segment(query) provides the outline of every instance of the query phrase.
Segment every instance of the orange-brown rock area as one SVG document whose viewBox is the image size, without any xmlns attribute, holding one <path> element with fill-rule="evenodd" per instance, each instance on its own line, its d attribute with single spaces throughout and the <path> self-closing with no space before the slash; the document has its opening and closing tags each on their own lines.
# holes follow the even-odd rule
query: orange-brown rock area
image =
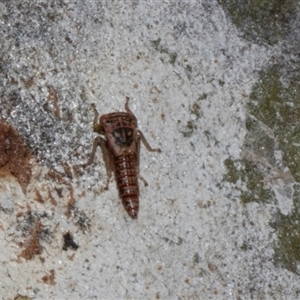
<svg viewBox="0 0 300 300">
<path fill-rule="evenodd" d="M 20 136 L 12 126 L 6 122 L 0 119 L 0 172 L 2 176 L 8 175 L 12 175 L 16 177 L 21 186 L 24 193 L 26 193 L 26 189 L 28 184 L 29 184 L 32 173 L 31 168 L 32 167 L 30 163 L 31 155 L 28 149 L 25 144 L 22 140 Z"/>
</svg>

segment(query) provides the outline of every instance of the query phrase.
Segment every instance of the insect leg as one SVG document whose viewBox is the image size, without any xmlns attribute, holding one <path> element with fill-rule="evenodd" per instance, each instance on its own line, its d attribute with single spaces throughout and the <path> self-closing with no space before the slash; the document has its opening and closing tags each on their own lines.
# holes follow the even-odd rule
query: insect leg
<svg viewBox="0 0 300 300">
<path fill-rule="evenodd" d="M 148 151 L 152 152 L 156 152 L 161 153 L 161 149 L 157 148 L 153 148 L 150 146 L 142 132 L 139 130 L 137 130 L 138 134 L 139 137 L 147 149 Z"/>
<path fill-rule="evenodd" d="M 109 156 L 108 151 L 106 145 L 106 140 L 99 136 L 98 136 L 94 141 L 91 154 L 88 160 L 85 164 L 82 165 L 84 168 L 93 163 L 97 147 L 100 146 L 105 164 L 106 169 L 107 173 L 107 180 L 106 185 L 104 189 L 107 190 L 109 185 L 110 180 L 112 176 L 112 171 L 113 171 L 109 160 Z"/>
<path fill-rule="evenodd" d="M 129 99 L 131 98 L 127 97 L 126 96 L 125 108 L 126 112 L 130 114 L 135 120 L 137 123 L 137 119 L 133 113 L 130 109 L 128 103 L 129 103 Z"/>
<path fill-rule="evenodd" d="M 141 131 L 137 130 L 135 130 L 134 139 L 136 139 L 137 147 L 137 161 L 136 168 L 137 176 L 144 184 L 146 186 L 148 185 L 147 181 L 139 174 L 139 166 L 140 148 L 140 142 L 142 141 L 143 143 L 146 147 L 148 151 L 155 152 L 161 152 L 161 150 L 159 149 L 153 149 L 148 143 Z"/>
<path fill-rule="evenodd" d="M 148 184 L 146 180 L 139 174 L 139 166 L 140 150 L 140 137 L 138 133 L 138 130 L 135 130 L 134 134 L 134 138 L 136 141 L 137 147 L 137 151 L 136 156 L 137 154 L 136 172 L 138 179 L 139 179 L 143 182 L 145 186 L 148 186 Z"/>
<path fill-rule="evenodd" d="M 96 106 L 93 102 L 91 105 L 94 111 L 94 113 L 93 128 L 94 132 L 96 132 L 100 134 L 103 134 L 104 132 L 103 127 L 98 123 L 99 117 L 99 113 L 97 109 L 96 110 Z"/>
<path fill-rule="evenodd" d="M 138 139 L 139 137 L 147 149 L 148 151 L 153 152 L 159 152 L 160 154 L 161 150 L 158 148 L 154 149 L 150 146 L 142 132 L 139 130 L 137 130 L 137 133 Z M 129 108 L 128 103 L 129 103 L 129 99 L 131 98 L 127 97 L 126 96 L 125 110 L 129 113 L 136 119 L 136 118 L 132 112 Z"/>
</svg>

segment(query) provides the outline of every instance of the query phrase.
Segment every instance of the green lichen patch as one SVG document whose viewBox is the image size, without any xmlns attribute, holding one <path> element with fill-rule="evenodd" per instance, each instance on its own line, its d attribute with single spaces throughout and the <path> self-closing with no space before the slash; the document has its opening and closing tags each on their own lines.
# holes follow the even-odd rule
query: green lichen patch
<svg viewBox="0 0 300 300">
<path fill-rule="evenodd" d="M 273 136 L 272 132 L 261 122 L 251 116 L 246 119 L 246 127 L 248 131 L 245 141 L 245 148 L 248 152 L 252 153 L 252 157 L 249 159 L 267 167 L 275 163 L 274 150 L 276 149 L 277 145 L 276 141 Z"/>
<path fill-rule="evenodd" d="M 161 42 L 161 38 L 159 38 L 156 40 L 151 41 L 151 44 L 154 49 L 162 54 L 167 54 L 169 58 L 169 60 L 168 62 L 172 65 L 174 65 L 177 58 L 177 53 L 170 51 L 167 47 L 163 46 Z"/>
<path fill-rule="evenodd" d="M 227 174 L 223 179 L 236 185 L 241 193 L 241 201 L 245 204 L 253 201 L 262 202 L 274 201 L 275 195 L 271 189 L 266 189 L 266 182 L 272 184 L 272 177 L 284 184 L 293 184 L 293 210 L 287 215 L 278 210 L 274 217 L 274 221 L 270 224 L 277 234 L 277 241 L 274 247 L 274 264 L 300 275 L 300 157 L 300 74 L 287 75 L 279 66 L 273 66 L 261 73 L 259 81 L 254 85 L 247 108 L 248 112 L 246 123 L 247 132 L 243 150 L 243 159 L 239 160 L 228 159 L 224 162 L 227 169 Z M 283 177 L 287 174 L 285 170 L 289 170 L 290 174 L 288 178 Z M 248 249 L 244 246 L 243 251 Z"/>
<path fill-rule="evenodd" d="M 272 199 L 273 195 L 269 190 L 266 190 L 264 182 L 271 173 L 284 174 L 283 170 L 287 167 L 291 173 L 291 177 L 300 183 L 300 126 L 298 120 L 300 116 L 300 76 L 294 75 L 294 77 L 285 79 L 284 84 L 280 68 L 275 66 L 268 69 L 260 74 L 260 79 L 254 87 L 250 96 L 250 101 L 247 106 L 248 114 L 246 121 L 246 125 L 247 133 L 244 144 L 244 152 L 243 159 L 234 161 L 229 159 L 224 162 L 227 169 L 227 174 L 224 178 L 224 180 L 235 183 L 239 180 L 247 187 L 247 191 L 242 191 L 241 196 L 243 203 L 247 203 L 251 201 L 266 202 Z M 239 169 L 235 168 L 238 163 L 240 165 Z M 277 157 L 279 152 L 282 157 Z"/>
<path fill-rule="evenodd" d="M 276 266 L 285 268 L 290 271 L 300 275 L 299 262 L 300 264 L 300 184 L 296 183 L 293 188 L 294 188 L 294 193 L 293 198 L 294 208 L 292 212 L 287 215 L 285 215 L 278 211 L 274 221 L 269 225 L 276 230 L 277 234 L 277 241 L 274 247 L 275 252 L 274 257 L 274 263 Z"/>
<path fill-rule="evenodd" d="M 224 178 L 225 181 L 236 184 L 239 180 L 242 184 L 239 186 L 245 185 L 246 189 L 242 188 L 238 188 L 241 193 L 240 199 L 244 204 L 255 201 L 256 202 L 267 202 L 273 200 L 273 192 L 270 190 L 265 188 L 263 182 L 264 178 L 261 171 L 258 166 L 251 162 L 244 159 L 239 160 L 225 159 L 224 163 L 227 170 L 227 173 Z"/>
<path fill-rule="evenodd" d="M 250 98 L 251 100 L 248 106 L 249 113 L 260 123 L 260 127 L 264 127 L 264 130 L 269 137 L 259 141 L 260 137 L 258 135 L 255 142 L 268 151 L 270 157 L 275 150 L 271 148 L 276 148 L 281 151 L 283 155 L 282 159 L 285 166 L 288 167 L 296 181 L 300 182 L 300 96 L 300 75 L 296 75 L 292 78 L 289 78 L 286 84 L 283 85 L 280 70 L 276 67 L 271 67 L 266 72 L 262 73 L 260 82 L 254 87 Z M 252 130 L 253 122 L 247 121 L 248 127 L 251 136 L 256 130 Z"/>
<path fill-rule="evenodd" d="M 275 246 L 274 263 L 276 266 L 285 268 L 290 271 L 300 275 L 300 270 L 299 266 L 300 260 L 300 215 L 299 211 L 295 210 L 290 214 L 286 215 L 279 212 L 277 214 L 275 222 L 270 224 L 277 232 L 278 241 L 276 242 Z"/>
<path fill-rule="evenodd" d="M 191 120 L 187 122 L 186 125 L 180 126 L 179 132 L 185 137 L 191 137 L 193 134 L 195 129 L 197 129 L 197 126 L 195 125 L 195 121 Z"/>
<path fill-rule="evenodd" d="M 300 1 L 294 0 L 222 0 L 217 1 L 220 3 L 225 11 L 230 17 L 232 21 L 238 29 L 242 31 L 243 37 L 253 42 L 261 44 L 262 43 L 273 45 L 285 37 L 290 32 L 290 20 L 294 18 L 296 10 L 296 7 Z"/>
<path fill-rule="evenodd" d="M 184 137 L 191 137 L 198 128 L 197 123 L 197 121 L 202 115 L 201 107 L 199 99 L 198 98 L 196 102 L 195 100 L 192 104 L 189 105 L 189 113 L 195 117 L 191 120 L 189 120 L 185 123 L 187 124 L 182 124 L 180 120 L 177 122 L 178 130 L 183 136 Z"/>
<path fill-rule="evenodd" d="M 244 155 L 242 160 L 236 160 L 228 159 L 224 162 L 227 169 L 227 174 L 224 178 L 224 180 L 235 183 L 239 180 L 247 187 L 247 192 L 242 191 L 241 200 L 245 203 L 252 201 L 264 202 L 272 199 L 272 193 L 264 188 L 264 182 L 266 175 L 271 171 L 278 174 L 286 167 L 290 170 L 291 177 L 300 183 L 300 80 L 300 76 L 294 75 L 294 77 L 287 78 L 284 84 L 281 69 L 277 66 L 273 66 L 260 74 L 260 79 L 254 87 L 250 96 L 250 103 L 247 105 L 248 115 L 246 122 L 246 127 L 248 132 L 245 138 L 244 149 Z M 278 157 L 279 152 L 282 158 Z M 235 167 L 239 164 L 239 168 Z"/>
</svg>

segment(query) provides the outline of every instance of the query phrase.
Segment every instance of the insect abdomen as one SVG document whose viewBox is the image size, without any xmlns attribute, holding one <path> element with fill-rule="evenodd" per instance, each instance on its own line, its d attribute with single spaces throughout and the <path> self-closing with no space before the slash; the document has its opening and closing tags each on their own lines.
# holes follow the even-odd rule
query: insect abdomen
<svg viewBox="0 0 300 300">
<path fill-rule="evenodd" d="M 115 166 L 115 177 L 117 184 L 118 191 L 124 207 L 127 212 L 133 219 L 137 218 L 139 207 L 139 201 L 138 197 L 139 193 L 136 169 L 136 160 L 135 156 L 131 155 L 123 155 L 115 158 L 114 162 Z"/>
</svg>

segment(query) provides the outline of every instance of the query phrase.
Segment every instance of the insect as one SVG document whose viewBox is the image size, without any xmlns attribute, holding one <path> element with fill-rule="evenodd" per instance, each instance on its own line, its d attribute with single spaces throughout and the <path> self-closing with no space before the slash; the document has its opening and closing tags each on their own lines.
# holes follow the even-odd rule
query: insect
<svg viewBox="0 0 300 300">
<path fill-rule="evenodd" d="M 91 104 L 95 114 L 93 124 L 93 130 L 104 137 L 99 136 L 95 138 L 89 160 L 82 166 L 85 167 L 93 163 L 96 150 L 99 145 L 101 149 L 107 173 L 107 180 L 105 188 L 107 191 L 113 171 L 114 173 L 120 198 L 125 209 L 131 218 L 136 219 L 138 214 L 139 206 L 139 192 L 138 179 L 142 180 L 146 186 L 148 185 L 145 179 L 139 173 L 139 164 L 140 144 L 141 140 L 149 152 L 161 152 L 160 148 L 152 149 L 141 131 L 137 129 L 137 119 L 128 106 L 129 101 L 129 97 L 126 98 L 125 108 L 126 112 L 115 112 L 103 115 L 99 119 L 99 114 L 94 104 Z"/>
</svg>

